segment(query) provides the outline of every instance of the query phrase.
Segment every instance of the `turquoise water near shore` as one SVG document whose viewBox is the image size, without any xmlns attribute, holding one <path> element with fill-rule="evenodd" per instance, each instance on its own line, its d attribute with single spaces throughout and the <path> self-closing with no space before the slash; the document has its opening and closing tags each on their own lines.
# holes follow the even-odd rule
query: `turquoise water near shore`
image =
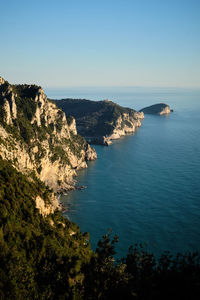
<svg viewBox="0 0 200 300">
<path fill-rule="evenodd" d="M 157 254 L 165 250 L 169 250 L 175 253 L 179 251 L 193 251 L 200 250 L 200 91 L 196 91 L 180 89 L 157 89 L 127 88 L 116 90 L 108 89 L 101 89 L 49 91 L 48 96 L 54 98 L 74 97 L 98 100 L 108 98 L 122 105 L 137 109 L 156 103 L 163 102 L 168 103 L 175 111 L 168 116 L 160 116 L 146 115 L 142 125 L 134 135 L 124 137 L 116 141 L 109 147 L 95 146 L 98 156 L 98 161 L 88 163 L 88 169 L 79 171 L 77 179 L 79 185 L 87 186 L 85 190 L 71 192 L 66 196 L 62 196 L 62 200 L 67 207 L 67 211 L 64 215 L 79 225 L 82 231 L 90 233 L 92 247 L 95 248 L 97 242 L 102 235 L 106 233 L 108 228 L 112 229 L 113 233 L 119 235 L 119 242 L 117 246 L 118 256 L 125 255 L 129 246 L 137 242 L 148 243 L 147 248 Z"/>
</svg>

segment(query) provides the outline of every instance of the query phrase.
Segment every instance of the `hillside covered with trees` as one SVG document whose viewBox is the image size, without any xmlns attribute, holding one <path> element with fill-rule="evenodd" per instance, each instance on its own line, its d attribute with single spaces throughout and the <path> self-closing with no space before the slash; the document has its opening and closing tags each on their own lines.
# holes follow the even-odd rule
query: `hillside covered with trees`
<svg viewBox="0 0 200 300">
<path fill-rule="evenodd" d="M 71 116 L 75 117 L 77 126 L 77 130 L 79 134 L 85 137 L 87 141 L 94 144 L 98 144 L 109 145 L 113 139 L 117 139 L 124 135 L 132 133 L 139 127 L 141 126 L 140 120 L 144 118 L 144 113 L 139 113 L 133 109 L 123 107 L 109 100 L 99 101 L 95 101 L 83 99 L 62 99 L 60 100 L 55 100 L 55 103 L 65 112 L 67 116 Z"/>
<path fill-rule="evenodd" d="M 35 204 L 35 197 L 39 195 L 48 202 L 50 193 L 49 188 L 33 176 L 29 178 L 16 170 L 9 162 L 0 159 L 0 263 L 0 299 L 87 299 L 199 299 L 200 291 L 200 257 L 198 253 L 184 255 L 180 254 L 173 258 L 169 253 L 165 253 L 157 260 L 153 254 L 147 252 L 141 245 L 130 248 L 126 257 L 116 262 L 114 258 L 117 237 L 112 237 L 111 233 L 106 234 L 99 242 L 96 251 L 91 251 L 88 233 L 83 234 L 75 224 L 62 217 L 61 213 L 57 211 L 45 217 L 40 214 Z"/>
</svg>

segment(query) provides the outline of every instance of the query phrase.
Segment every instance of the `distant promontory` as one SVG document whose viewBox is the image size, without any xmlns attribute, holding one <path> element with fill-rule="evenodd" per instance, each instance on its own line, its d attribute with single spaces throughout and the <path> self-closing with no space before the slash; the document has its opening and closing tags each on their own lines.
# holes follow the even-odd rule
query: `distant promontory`
<svg viewBox="0 0 200 300">
<path fill-rule="evenodd" d="M 142 112 L 145 114 L 151 114 L 166 115 L 173 111 L 174 110 L 170 109 L 170 106 L 164 103 L 158 103 L 160 104 L 155 104 L 144 108 L 139 111 Z"/>
<path fill-rule="evenodd" d="M 93 144 L 110 145 L 114 139 L 117 139 L 127 134 L 133 133 L 141 125 L 141 121 L 144 117 L 143 112 L 138 112 L 133 109 L 123 107 L 107 99 L 102 101 L 95 101 L 83 99 L 64 99 L 60 100 L 55 100 L 57 106 L 61 108 L 65 112 L 68 118 L 71 114 L 76 120 L 78 134 L 83 135 L 88 142 Z"/>
</svg>

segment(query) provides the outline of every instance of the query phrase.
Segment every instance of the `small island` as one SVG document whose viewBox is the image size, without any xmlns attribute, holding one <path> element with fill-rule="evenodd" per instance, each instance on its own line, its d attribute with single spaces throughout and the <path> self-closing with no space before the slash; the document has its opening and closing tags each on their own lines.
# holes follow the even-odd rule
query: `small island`
<svg viewBox="0 0 200 300">
<path fill-rule="evenodd" d="M 144 108 L 139 111 L 142 112 L 145 114 L 149 114 L 166 115 L 171 113 L 169 112 L 174 112 L 172 111 L 174 110 L 170 109 L 170 106 L 164 103 L 158 103 L 160 104 L 155 104 Z"/>
</svg>

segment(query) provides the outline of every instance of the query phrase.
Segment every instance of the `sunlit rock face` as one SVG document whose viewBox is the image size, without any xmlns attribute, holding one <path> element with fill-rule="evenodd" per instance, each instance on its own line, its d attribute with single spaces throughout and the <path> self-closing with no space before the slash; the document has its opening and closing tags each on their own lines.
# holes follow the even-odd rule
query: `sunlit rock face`
<svg viewBox="0 0 200 300">
<path fill-rule="evenodd" d="M 5 82 L 5 81 L 0 75 L 0 85 L 4 84 Z"/>
<path fill-rule="evenodd" d="M 56 192 L 61 192 L 74 188 L 74 176 L 76 176 L 76 170 L 87 167 L 87 161 L 97 159 L 96 151 L 82 137 L 77 134 L 76 123 L 74 118 L 67 118 L 64 112 L 52 101 L 47 98 L 42 88 L 35 85 L 11 85 L 0 76 L 0 154 L 3 159 L 10 160 L 15 168 L 27 174 L 34 171 L 37 177 L 40 179 Z M 42 207 L 41 201 L 39 201 L 40 205 Z"/>
</svg>

